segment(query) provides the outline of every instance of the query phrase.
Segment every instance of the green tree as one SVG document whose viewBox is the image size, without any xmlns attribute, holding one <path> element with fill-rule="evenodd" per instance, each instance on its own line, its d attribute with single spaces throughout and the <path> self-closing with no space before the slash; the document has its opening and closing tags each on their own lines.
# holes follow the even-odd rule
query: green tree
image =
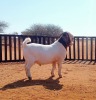
<svg viewBox="0 0 96 100">
<path fill-rule="evenodd" d="M 60 27 L 52 24 L 45 25 L 39 24 L 35 24 L 33 25 L 28 29 L 27 29 L 21 33 L 24 35 L 31 35 L 42 36 L 46 35 L 44 36 L 59 36 L 63 31 Z"/>
<path fill-rule="evenodd" d="M 6 27 L 7 29 L 8 25 L 6 22 L 2 21 L 0 21 L 0 33 L 3 33 Z"/>
</svg>

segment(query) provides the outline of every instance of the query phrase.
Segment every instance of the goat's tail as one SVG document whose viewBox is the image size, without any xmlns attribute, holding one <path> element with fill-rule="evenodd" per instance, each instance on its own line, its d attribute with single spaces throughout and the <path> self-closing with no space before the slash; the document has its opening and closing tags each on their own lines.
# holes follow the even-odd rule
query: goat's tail
<svg viewBox="0 0 96 100">
<path fill-rule="evenodd" d="M 26 38 L 23 42 L 23 47 L 25 47 L 29 41 L 30 43 L 31 41 L 31 39 L 30 38 Z"/>
</svg>

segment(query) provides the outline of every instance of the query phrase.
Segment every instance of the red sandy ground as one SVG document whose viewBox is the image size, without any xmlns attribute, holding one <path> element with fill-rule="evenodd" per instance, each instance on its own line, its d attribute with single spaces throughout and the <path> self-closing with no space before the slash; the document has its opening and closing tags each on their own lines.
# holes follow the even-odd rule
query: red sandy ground
<svg viewBox="0 0 96 100">
<path fill-rule="evenodd" d="M 96 64 L 94 65 L 90 63 L 85 64 L 79 63 L 72 64 L 73 62 L 71 64 L 67 64 L 71 62 L 66 62 L 68 63 L 63 64 L 62 73 L 63 77 L 59 79 L 58 76 L 57 71 L 58 67 L 55 71 L 55 77 L 53 78 L 50 77 L 51 65 L 47 65 L 39 66 L 35 64 L 31 69 L 31 71 L 33 79 L 32 81 L 28 81 L 28 80 L 25 74 L 24 63 L 10 63 L 0 64 L 0 100 L 96 100 Z"/>
</svg>

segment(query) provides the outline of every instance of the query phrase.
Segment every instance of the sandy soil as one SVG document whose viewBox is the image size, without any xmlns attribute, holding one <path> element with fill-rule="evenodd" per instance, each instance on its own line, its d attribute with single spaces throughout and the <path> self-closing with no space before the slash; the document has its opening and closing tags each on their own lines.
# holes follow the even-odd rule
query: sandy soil
<svg viewBox="0 0 96 100">
<path fill-rule="evenodd" d="M 51 65 L 45 65 L 41 66 L 35 65 L 31 68 L 31 71 L 33 79 L 32 81 L 28 81 L 28 80 L 25 74 L 24 63 L 8 63 L 0 64 L 0 100 L 96 100 L 96 64 L 90 63 L 91 62 L 86 63 L 74 62 L 65 62 L 67 63 L 63 64 L 62 72 L 63 78 L 58 79 L 57 68 L 55 72 L 55 77 L 53 78 L 50 77 Z M 69 64 L 70 63 L 72 64 Z"/>
</svg>

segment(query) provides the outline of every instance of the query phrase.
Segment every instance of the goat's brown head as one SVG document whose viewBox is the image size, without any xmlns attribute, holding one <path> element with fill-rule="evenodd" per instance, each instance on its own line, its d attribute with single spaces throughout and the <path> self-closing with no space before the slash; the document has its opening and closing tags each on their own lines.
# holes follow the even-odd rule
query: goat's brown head
<svg viewBox="0 0 96 100">
<path fill-rule="evenodd" d="M 74 36 L 69 32 L 63 32 L 60 37 L 58 41 L 59 42 L 66 48 L 71 45 L 72 45 L 74 40 Z"/>
</svg>

